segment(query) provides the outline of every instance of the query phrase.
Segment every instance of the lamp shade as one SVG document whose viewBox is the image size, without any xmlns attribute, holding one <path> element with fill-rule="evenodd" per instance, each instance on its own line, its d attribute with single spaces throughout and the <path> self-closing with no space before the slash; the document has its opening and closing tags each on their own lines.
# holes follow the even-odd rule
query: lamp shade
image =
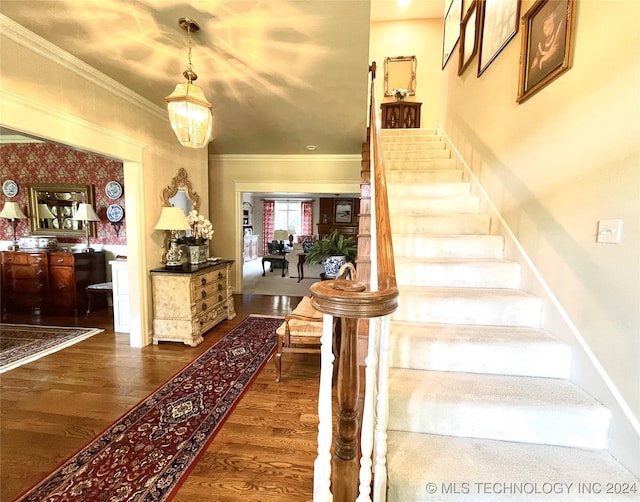
<svg viewBox="0 0 640 502">
<path fill-rule="evenodd" d="M 180 230 L 190 230 L 191 228 L 189 224 L 182 208 L 176 207 L 168 207 L 166 206 L 162 208 L 160 217 L 154 228 L 156 230 L 171 230 L 175 231 Z"/>
<path fill-rule="evenodd" d="M 194 148 L 204 148 L 210 141 L 212 137 L 213 120 L 211 110 L 211 105 L 205 97 L 200 87 L 190 83 L 179 83 L 171 95 L 165 98 L 168 104 L 168 109 L 171 126 L 180 142 L 183 146 Z"/>
<path fill-rule="evenodd" d="M 276 230 L 274 233 L 274 239 L 280 241 L 288 240 L 288 237 L 289 233 L 285 230 Z"/>
<path fill-rule="evenodd" d="M 84 203 L 80 203 L 77 210 L 72 219 L 76 221 L 100 221 L 99 216 L 95 212 L 91 204 Z"/>
<path fill-rule="evenodd" d="M 4 206 L 0 214 L 0 218 L 11 219 L 9 220 L 21 219 L 25 219 L 27 218 L 20 208 L 17 202 L 13 202 L 7 201 Z"/>
<path fill-rule="evenodd" d="M 40 203 L 39 205 L 38 203 L 38 218 L 41 219 L 55 219 L 56 217 L 50 210 L 48 206 L 44 203 Z"/>
</svg>

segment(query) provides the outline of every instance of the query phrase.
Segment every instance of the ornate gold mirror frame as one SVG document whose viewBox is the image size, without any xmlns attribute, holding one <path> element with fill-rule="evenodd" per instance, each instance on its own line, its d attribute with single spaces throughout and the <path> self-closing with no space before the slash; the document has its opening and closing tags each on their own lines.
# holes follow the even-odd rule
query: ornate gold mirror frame
<svg viewBox="0 0 640 502">
<path fill-rule="evenodd" d="M 416 83 L 416 73 L 417 63 L 416 56 L 401 56 L 397 57 L 386 57 L 384 61 L 384 96 L 393 96 L 393 90 L 400 88 L 404 88 L 408 90 L 409 95 L 415 95 Z"/>
</svg>

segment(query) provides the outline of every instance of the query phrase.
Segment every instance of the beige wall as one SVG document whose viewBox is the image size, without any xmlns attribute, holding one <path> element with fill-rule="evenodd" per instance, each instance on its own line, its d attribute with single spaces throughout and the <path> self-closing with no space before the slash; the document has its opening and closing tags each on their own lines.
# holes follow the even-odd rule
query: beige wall
<svg viewBox="0 0 640 502">
<path fill-rule="evenodd" d="M 583 1 L 578 4 L 573 68 L 522 104 L 516 104 L 520 42 L 520 32 L 480 77 L 476 77 L 477 57 L 461 78 L 457 76 L 458 54 L 454 54 L 443 74 L 439 120 L 483 184 L 576 328 L 636 417 L 640 417 L 640 316 L 640 60 L 638 26 L 640 22 L 640 2 L 612 1 Z M 622 218 L 622 240 L 619 245 L 595 243 L 597 220 Z M 523 14 L 534 2 L 527 0 L 522 4 Z"/>
<path fill-rule="evenodd" d="M 377 65 L 376 86 L 376 95 L 379 103 L 393 101 L 393 97 L 384 97 L 384 57 L 410 56 L 415 55 L 417 60 L 416 79 L 416 94 L 406 100 L 421 102 L 421 119 L 422 127 L 432 128 L 436 126 L 437 122 L 440 87 L 442 52 L 442 19 L 422 19 L 399 22 L 375 22 L 371 24 L 370 37 L 370 61 L 376 61 Z"/>
<path fill-rule="evenodd" d="M 41 137 L 127 161 L 125 165 L 125 192 L 127 212 L 128 249 L 136 251 L 129 258 L 134 275 L 130 280 L 140 286 L 138 298 L 132 300 L 137 309 L 131 315 L 140 325 L 131 329 L 140 335 L 139 344 L 149 343 L 151 311 L 148 270 L 160 265 L 162 234 L 152 229 L 160 213 L 162 188 L 167 185 L 180 167 L 185 167 L 202 199 L 202 206 L 205 213 L 208 207 L 207 176 L 207 150 L 191 150 L 179 145 L 164 116 L 134 104 L 120 95 L 80 75 L 60 62 L 59 52 L 38 48 L 38 52 L 32 49 L 32 41 L 38 38 L 18 37 L 20 45 L 8 36 L 11 26 L 4 25 L 0 44 L 1 90 L 18 96 L 25 102 L 53 117 L 62 116 L 69 125 L 68 129 L 53 129 L 40 122 L 25 123 L 25 119 L 5 102 L 1 104 L 0 124 L 9 127 L 19 127 L 22 132 L 29 132 Z M 139 159 L 134 152 L 128 159 L 123 149 L 115 146 L 132 143 L 131 151 L 141 151 Z M 109 138 L 113 140 L 114 145 L 110 145 Z"/>
</svg>

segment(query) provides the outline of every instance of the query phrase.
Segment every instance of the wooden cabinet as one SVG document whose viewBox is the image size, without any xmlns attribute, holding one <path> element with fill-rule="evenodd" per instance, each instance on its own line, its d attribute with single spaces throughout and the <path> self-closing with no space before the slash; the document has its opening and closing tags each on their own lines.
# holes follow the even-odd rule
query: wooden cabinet
<svg viewBox="0 0 640 502">
<path fill-rule="evenodd" d="M 230 277 L 230 268 L 233 261 L 225 260 L 214 264 L 206 264 L 190 270 L 155 269 L 151 271 L 153 302 L 153 344 L 162 341 L 177 341 L 195 347 L 203 341 L 202 335 L 207 331 L 225 319 L 233 319 L 235 314 Z"/>
<path fill-rule="evenodd" d="M 258 258 L 258 240 L 259 236 L 255 234 L 249 235 L 244 235 L 243 261 L 248 261 L 253 260 Z"/>
<path fill-rule="evenodd" d="M 104 252 L 88 253 L 73 253 L 61 251 L 20 251 L 2 251 L 2 310 L 27 311 L 34 313 L 77 315 L 87 310 L 87 298 L 85 289 L 87 285 L 106 281 L 105 256 Z"/>
<path fill-rule="evenodd" d="M 358 232 L 358 226 L 359 224 L 358 217 L 360 210 L 360 199 L 356 198 L 320 198 L 319 204 L 320 216 L 320 221 L 318 224 L 318 237 L 321 239 L 328 236 L 335 230 L 337 230 L 347 237 L 356 237 Z M 349 204 L 351 208 L 349 221 L 335 221 L 336 217 L 336 210 L 342 207 L 349 207 Z"/>
<path fill-rule="evenodd" d="M 381 127 L 390 129 L 397 128 L 420 128 L 421 121 L 420 117 L 421 103 L 415 102 L 395 101 L 397 102 L 381 103 Z"/>
</svg>

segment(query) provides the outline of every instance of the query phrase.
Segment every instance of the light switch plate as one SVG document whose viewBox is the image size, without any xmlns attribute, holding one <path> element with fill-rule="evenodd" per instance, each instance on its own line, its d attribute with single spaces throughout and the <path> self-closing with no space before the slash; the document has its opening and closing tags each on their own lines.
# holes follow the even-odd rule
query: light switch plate
<svg viewBox="0 0 640 502">
<path fill-rule="evenodd" d="M 598 223 L 597 237 L 596 242 L 601 243 L 610 243 L 619 244 L 621 237 L 621 227 L 622 219 L 610 219 L 608 220 L 599 220 Z"/>
</svg>

